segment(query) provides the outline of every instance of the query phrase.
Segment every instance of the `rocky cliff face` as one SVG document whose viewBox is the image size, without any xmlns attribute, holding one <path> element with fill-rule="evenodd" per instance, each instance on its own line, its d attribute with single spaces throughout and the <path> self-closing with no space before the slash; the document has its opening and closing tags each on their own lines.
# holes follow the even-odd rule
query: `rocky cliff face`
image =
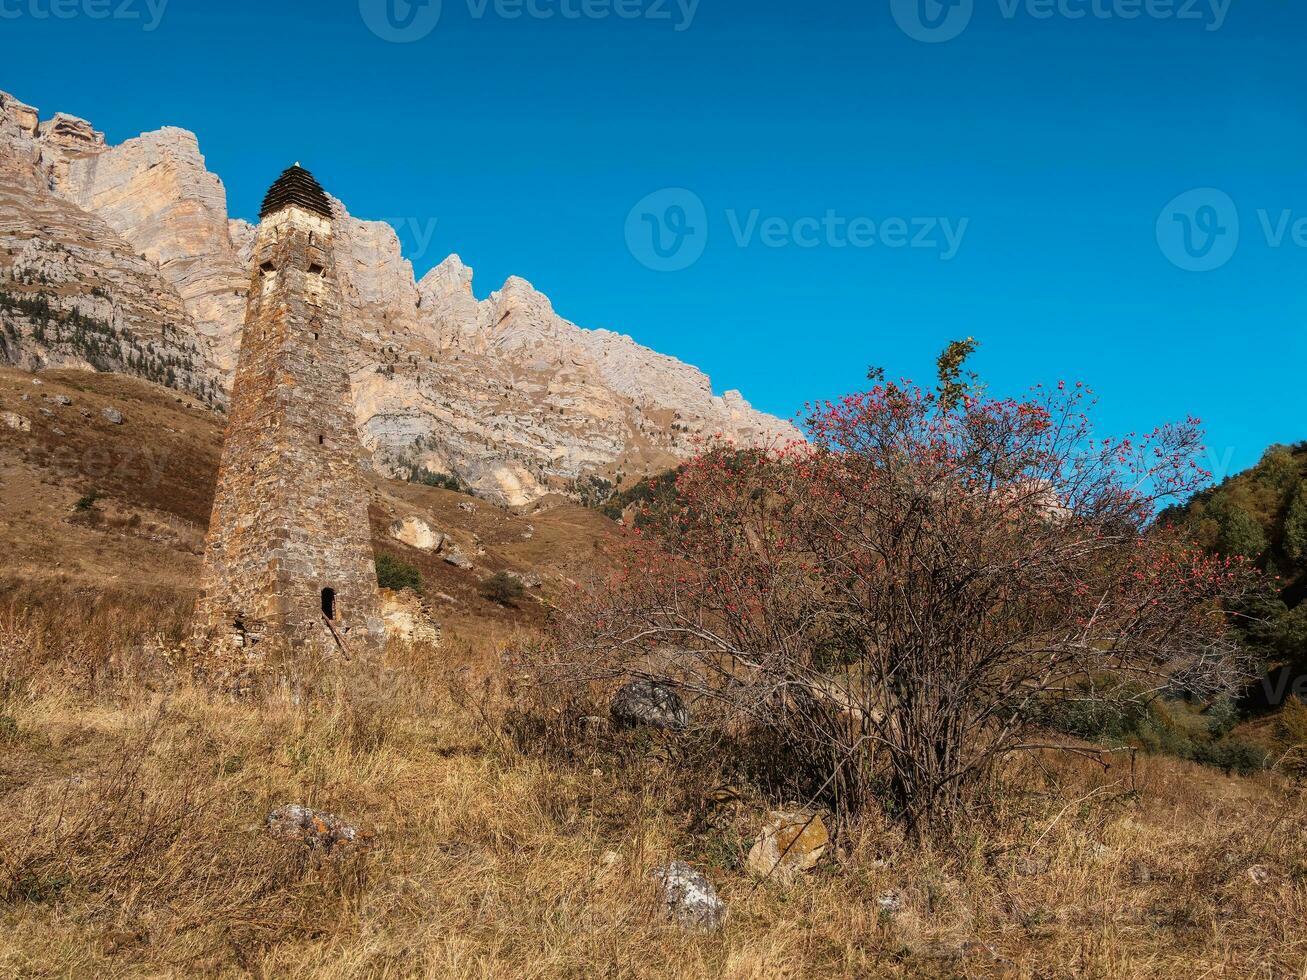
<svg viewBox="0 0 1307 980">
<path fill-rule="evenodd" d="M 481 301 L 473 295 L 472 271 L 453 255 L 418 282 L 390 225 L 353 218 L 337 200 L 336 259 L 351 350 L 356 419 L 377 467 L 394 475 L 454 475 L 479 492 L 511 505 L 526 504 L 551 492 L 582 494 L 666 468 L 691 452 L 696 436 L 721 436 L 746 444 L 798 437 L 792 425 L 753 410 L 737 391 L 716 397 L 704 373 L 609 331 L 584 329 L 560 317 L 545 296 L 516 276 Z M 255 227 L 228 217 L 222 181 L 207 170 L 194 134 L 168 127 L 110 148 L 89 122 L 62 114 L 40 123 L 37 111 L 0 92 L 0 360 L 31 368 L 57 364 L 141 374 L 222 405 L 236 363 Z"/>
<path fill-rule="evenodd" d="M 0 361 L 31 369 L 60 366 L 131 373 L 190 392 L 211 403 L 220 396 L 218 381 L 199 348 L 194 322 L 179 292 L 159 275 L 158 268 L 100 217 L 50 191 L 50 181 L 87 153 L 103 152 L 103 138 L 82 121 L 60 115 L 47 124 L 38 124 L 35 110 L 0 92 Z"/>
</svg>

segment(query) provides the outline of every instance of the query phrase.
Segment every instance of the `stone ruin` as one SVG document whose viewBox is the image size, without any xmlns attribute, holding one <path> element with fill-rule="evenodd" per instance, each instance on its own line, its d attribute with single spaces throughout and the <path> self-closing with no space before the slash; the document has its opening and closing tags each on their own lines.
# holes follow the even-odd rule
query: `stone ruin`
<svg viewBox="0 0 1307 980">
<path fill-rule="evenodd" d="M 277 638 L 294 650 L 348 659 L 378 649 L 385 637 L 369 525 L 367 489 L 362 466 L 363 452 L 354 419 L 333 246 L 333 211 L 328 197 L 312 175 L 295 164 L 278 179 L 265 197 L 253 257 L 247 308 L 193 628 L 197 660 L 204 666 L 227 671 L 259 660 L 258 645 Z"/>
</svg>

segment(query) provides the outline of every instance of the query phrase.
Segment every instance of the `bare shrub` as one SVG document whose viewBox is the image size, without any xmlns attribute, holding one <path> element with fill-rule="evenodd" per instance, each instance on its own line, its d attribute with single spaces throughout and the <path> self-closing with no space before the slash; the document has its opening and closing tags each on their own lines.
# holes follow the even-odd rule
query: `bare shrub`
<svg viewBox="0 0 1307 980">
<path fill-rule="evenodd" d="M 1169 689 L 1203 699 L 1230 690 L 1248 671 L 1227 627 L 1226 604 L 1243 592 L 1252 573 L 1244 563 L 1212 560 L 1152 520 L 1160 502 L 1189 492 L 1207 477 L 1195 463 L 1201 440 L 1196 421 L 1160 428 L 1145 439 L 1095 440 L 1087 415 L 1089 393 L 1078 386 L 1035 391 L 1024 400 L 994 399 L 959 384 L 958 364 L 941 362 L 941 392 L 885 384 L 813 410 L 807 424 L 813 442 L 769 451 L 711 450 L 684 468 L 677 481 L 675 506 L 645 515 L 658 540 L 638 548 L 620 579 L 580 594 L 556 618 L 553 647 L 537 662 L 539 682 L 575 688 L 632 677 L 670 679 L 702 706 L 714 704 L 728 724 L 773 730 L 808 772 L 808 790 L 848 815 L 883 796 L 913 831 L 949 820 L 1006 754 L 1039 745 L 1034 734 L 1051 700 L 1149 698 Z"/>
</svg>

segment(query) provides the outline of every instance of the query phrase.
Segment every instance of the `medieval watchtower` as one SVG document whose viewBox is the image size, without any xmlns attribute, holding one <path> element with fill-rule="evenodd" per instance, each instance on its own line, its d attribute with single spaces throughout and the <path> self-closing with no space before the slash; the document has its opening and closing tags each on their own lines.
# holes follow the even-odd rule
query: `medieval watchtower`
<svg viewBox="0 0 1307 980">
<path fill-rule="evenodd" d="M 362 447 L 355 425 L 341 318 L 341 299 L 333 258 L 333 212 L 327 196 L 312 175 L 297 164 L 283 173 L 265 197 L 255 247 L 245 322 L 205 556 L 195 626 L 201 657 L 235 665 L 258 654 L 251 648 L 265 639 L 282 638 L 294 647 L 350 653 L 376 648 L 383 636 L 362 466 Z"/>
</svg>

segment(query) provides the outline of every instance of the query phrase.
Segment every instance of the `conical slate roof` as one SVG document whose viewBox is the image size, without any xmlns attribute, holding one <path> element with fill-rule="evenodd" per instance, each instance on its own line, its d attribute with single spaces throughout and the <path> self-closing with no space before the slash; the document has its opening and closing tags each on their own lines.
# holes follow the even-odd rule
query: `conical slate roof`
<svg viewBox="0 0 1307 980">
<path fill-rule="evenodd" d="M 297 163 L 285 171 L 267 192 L 260 213 L 260 220 L 293 205 L 323 216 L 329 219 L 333 217 L 329 199 L 320 185 L 312 175 Z"/>
</svg>

